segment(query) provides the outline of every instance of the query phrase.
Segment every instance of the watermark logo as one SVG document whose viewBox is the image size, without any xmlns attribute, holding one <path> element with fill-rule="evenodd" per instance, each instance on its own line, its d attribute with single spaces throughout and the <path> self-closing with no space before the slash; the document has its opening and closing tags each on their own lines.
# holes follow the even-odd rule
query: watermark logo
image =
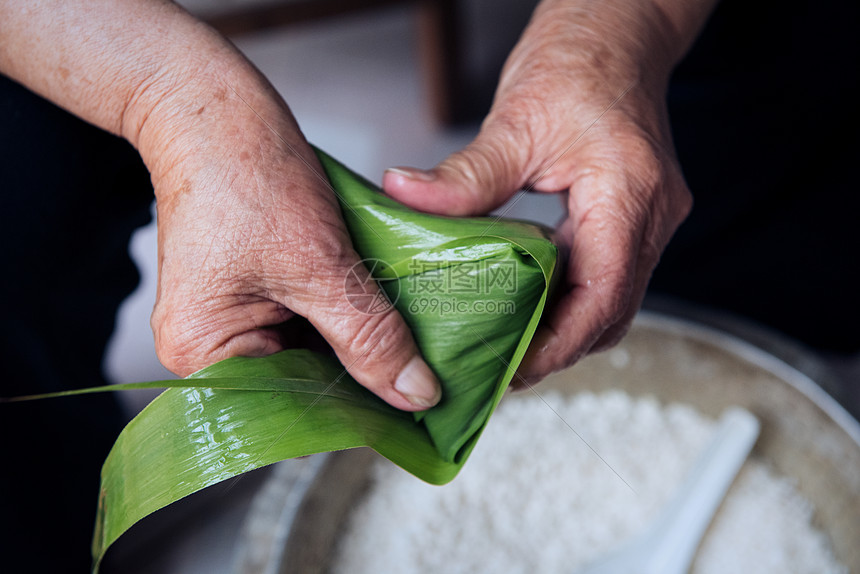
<svg viewBox="0 0 860 574">
<path fill-rule="evenodd" d="M 424 315 L 431 314 L 440 316 L 477 314 L 516 315 L 516 302 L 510 297 L 517 292 L 517 266 L 514 260 L 489 259 L 474 261 L 412 261 L 409 266 L 410 274 L 406 288 L 409 301 L 407 308 L 410 313 Z"/>
<path fill-rule="evenodd" d="M 408 289 L 409 293 L 415 295 L 475 295 L 482 294 L 511 295 L 517 293 L 517 266 L 514 260 L 482 260 L 451 263 L 444 261 L 412 261 L 409 265 L 410 274 Z"/>
<path fill-rule="evenodd" d="M 456 315 L 477 314 L 516 315 L 516 303 L 511 297 L 517 292 L 517 267 L 515 261 L 503 260 L 463 261 L 413 261 L 409 263 L 409 274 L 399 280 L 387 281 L 385 290 L 377 283 L 383 279 L 395 279 L 388 262 L 373 257 L 357 262 L 348 272 L 344 281 L 344 291 L 349 304 L 359 312 L 370 315 L 386 313 L 401 299 L 401 284 L 404 285 L 402 311 L 414 314 Z"/>
<path fill-rule="evenodd" d="M 480 314 L 503 315 L 516 315 L 516 302 L 509 299 L 486 299 L 468 299 L 450 296 L 419 296 L 410 301 L 408 308 L 411 313 L 418 315 L 437 315 L 441 317 L 448 315 L 467 315 Z"/>
<path fill-rule="evenodd" d="M 389 283 L 389 288 L 395 292 L 390 294 L 378 285 L 377 281 L 390 266 L 381 259 L 369 258 L 356 263 L 348 272 L 344 280 L 344 290 L 347 300 L 353 308 L 362 313 L 371 315 L 384 313 L 390 310 L 399 298 L 399 283 L 395 281 Z"/>
</svg>

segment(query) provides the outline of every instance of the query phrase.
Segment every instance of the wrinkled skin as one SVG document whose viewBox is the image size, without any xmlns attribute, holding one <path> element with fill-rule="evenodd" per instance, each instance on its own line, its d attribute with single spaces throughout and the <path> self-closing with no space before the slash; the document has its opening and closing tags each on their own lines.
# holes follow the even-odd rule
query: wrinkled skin
<svg viewBox="0 0 860 574">
<path fill-rule="evenodd" d="M 559 194 L 568 213 L 557 228 L 557 240 L 566 252 L 566 268 L 554 306 L 547 312 L 514 383 L 523 386 L 574 363 L 585 354 L 611 347 L 624 335 L 640 305 L 651 274 L 672 234 L 688 214 L 692 203 L 673 149 L 665 104 L 665 92 L 669 74 L 692 36 L 683 36 L 666 11 L 647 2 L 543 2 L 506 63 L 492 108 L 476 140 L 429 171 L 401 168 L 387 171 L 383 186 L 388 193 L 416 209 L 451 215 L 484 214 L 506 203 L 518 189 Z"/>
<path fill-rule="evenodd" d="M 272 102 L 258 101 L 228 113 L 239 114 L 240 131 L 230 122 L 222 122 L 217 98 L 191 122 L 174 159 L 152 174 L 158 199 L 159 289 L 152 324 L 160 360 L 183 375 L 227 356 L 264 356 L 282 349 L 284 345 L 278 326 L 298 314 L 307 318 L 332 345 L 344 365 L 350 366 L 353 375 L 397 407 L 412 410 L 416 408 L 391 388 L 400 371 L 418 351 L 402 318 L 395 312 L 365 315 L 352 307 L 344 294 L 344 280 L 359 259 L 345 230 L 336 198 L 319 176 L 322 170 L 281 102 L 267 115 L 280 123 L 271 125 L 284 139 L 277 137 L 258 119 Z M 223 137 L 211 139 L 223 125 L 231 126 Z M 236 98 L 236 94 L 224 89 L 224 98 Z M 174 129 L 181 119 L 170 122 Z"/>
<path fill-rule="evenodd" d="M 152 323 L 159 360 L 183 377 L 229 355 L 264 356 L 285 346 L 278 326 L 295 315 L 305 317 L 325 338 L 354 378 L 394 406 L 419 411 L 439 401 L 439 384 L 424 362 L 404 321 L 396 311 L 368 316 L 348 305 L 343 280 L 359 261 L 346 233 L 335 198 L 287 106 L 270 85 L 231 44 L 172 4 L 153 0 L 44 0 L 24 3 L 0 0 L 0 71 L 88 121 L 131 141 L 150 170 L 158 202 L 159 288 Z M 559 240 L 571 250 L 562 295 L 539 332 L 521 374 L 533 381 L 619 339 L 638 306 L 650 273 L 667 241 L 691 205 L 672 150 L 663 98 L 667 75 L 703 20 L 708 2 L 697 3 L 694 10 L 681 0 L 637 3 L 629 14 L 611 2 L 544 1 L 506 67 L 493 108 L 475 142 L 428 174 L 388 172 L 384 181 L 387 192 L 418 209 L 456 215 L 482 213 L 503 203 L 518 187 L 565 194 L 570 215 L 559 229 Z"/>
<path fill-rule="evenodd" d="M 173 4 L 152 0 L 43 0 L 39 2 L 0 1 L 0 71 L 88 121 L 129 140 L 138 149 L 151 174 L 158 208 L 159 287 L 152 322 L 158 356 L 167 368 L 184 376 L 219 360 L 235 355 L 258 356 L 276 352 L 285 345 L 277 326 L 297 314 L 305 317 L 325 338 L 354 378 L 397 408 L 414 411 L 429 407 L 440 399 L 439 383 L 421 358 L 408 327 L 398 313 L 365 314 L 349 305 L 344 286 L 351 269 L 362 270 L 340 215 L 338 204 L 288 107 L 264 77 L 227 41 Z"/>
</svg>

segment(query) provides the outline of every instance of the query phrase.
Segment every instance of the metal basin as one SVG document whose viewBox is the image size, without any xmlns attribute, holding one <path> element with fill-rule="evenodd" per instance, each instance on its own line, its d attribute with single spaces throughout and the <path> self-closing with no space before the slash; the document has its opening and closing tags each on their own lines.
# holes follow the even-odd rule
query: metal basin
<svg viewBox="0 0 860 574">
<path fill-rule="evenodd" d="M 753 454 L 769 463 L 778 473 L 795 478 L 798 490 L 816 506 L 815 524 L 829 536 L 835 556 L 853 572 L 860 572 L 860 447 L 860 425 L 813 381 L 777 358 L 734 337 L 688 322 L 643 312 L 621 344 L 611 351 L 587 358 L 570 369 L 544 380 L 537 390 L 554 388 L 568 393 L 621 389 L 634 396 L 652 395 L 664 402 L 684 402 L 715 418 L 726 406 L 739 405 L 755 413 L 762 422 L 762 432 Z M 282 532 L 265 544 L 246 540 L 247 545 L 256 544 L 255 556 L 247 555 L 242 573 L 307 573 L 326 572 L 345 519 L 367 487 L 369 467 L 378 456 L 364 449 L 330 454 L 303 461 L 303 477 L 291 483 L 288 495 L 278 497 L 263 490 L 255 508 L 266 508 L 269 512 L 252 514 L 250 521 L 256 532 Z M 276 472 L 272 478 L 283 489 L 285 479 Z M 503 400 L 516 400 L 514 395 Z"/>
</svg>

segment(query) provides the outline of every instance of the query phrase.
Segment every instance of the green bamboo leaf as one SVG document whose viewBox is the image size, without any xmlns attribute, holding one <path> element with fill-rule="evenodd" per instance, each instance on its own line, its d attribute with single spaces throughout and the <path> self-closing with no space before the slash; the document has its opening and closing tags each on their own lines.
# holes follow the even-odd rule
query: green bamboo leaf
<svg viewBox="0 0 860 574">
<path fill-rule="evenodd" d="M 416 415 L 427 427 L 434 442 L 445 460 L 454 461 L 467 458 L 478 432 L 483 428 L 524 354 L 544 306 L 557 255 L 556 247 L 548 240 L 549 230 L 527 223 L 487 218 L 449 218 L 415 212 L 384 194 L 325 153 L 316 152 L 340 200 L 348 230 L 357 250 L 364 257 L 386 261 L 385 274 L 376 278 L 393 298 L 397 294 L 395 306 L 403 315 L 429 365 L 434 369 L 443 386 L 443 400 L 431 410 Z"/>
<path fill-rule="evenodd" d="M 458 471 L 457 465 L 441 461 L 425 430 L 407 413 L 394 409 L 353 381 L 336 360 L 304 350 L 289 350 L 261 359 L 230 358 L 191 376 L 203 382 L 225 380 L 225 373 L 240 373 L 250 378 L 249 390 L 209 388 L 170 388 L 156 398 L 125 427 L 104 463 L 93 552 L 98 564 L 108 546 L 134 523 L 158 509 L 207 486 L 248 471 L 288 458 L 366 445 L 403 464 L 406 469 L 433 482 L 448 482 Z M 255 390 L 258 380 L 281 380 L 278 390 Z M 315 382 L 307 379 L 308 368 L 314 372 Z"/>
<path fill-rule="evenodd" d="M 416 415 L 394 409 L 355 382 L 335 359 L 298 348 L 263 358 L 232 358 L 213 365 L 183 380 L 133 384 L 168 387 L 122 431 L 104 464 L 93 550 L 95 572 L 107 548 L 139 519 L 187 495 L 231 477 L 288 458 L 328 451 L 367 446 L 428 483 L 442 484 L 455 478 L 520 364 L 545 306 L 558 254 L 545 228 L 523 222 L 485 218 L 448 218 L 415 212 L 380 193 L 378 189 L 322 152 L 316 152 L 337 195 L 355 248 L 363 258 L 380 261 L 371 270 L 409 325 L 424 356 L 443 384 L 443 399 L 436 407 Z"/>
</svg>

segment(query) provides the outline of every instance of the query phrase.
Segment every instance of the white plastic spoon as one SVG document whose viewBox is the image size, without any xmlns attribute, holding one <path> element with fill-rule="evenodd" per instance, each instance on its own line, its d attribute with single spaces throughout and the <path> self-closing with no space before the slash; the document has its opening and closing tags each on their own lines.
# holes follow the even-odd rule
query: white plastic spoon
<svg viewBox="0 0 860 574">
<path fill-rule="evenodd" d="M 580 570 L 577 574 L 683 574 L 687 572 L 703 534 L 758 437 L 760 426 L 758 420 L 748 411 L 738 408 L 730 408 L 725 411 L 713 439 L 697 461 L 689 475 L 655 522 L 650 525 L 646 531 L 632 539 L 617 550 Z"/>
</svg>

